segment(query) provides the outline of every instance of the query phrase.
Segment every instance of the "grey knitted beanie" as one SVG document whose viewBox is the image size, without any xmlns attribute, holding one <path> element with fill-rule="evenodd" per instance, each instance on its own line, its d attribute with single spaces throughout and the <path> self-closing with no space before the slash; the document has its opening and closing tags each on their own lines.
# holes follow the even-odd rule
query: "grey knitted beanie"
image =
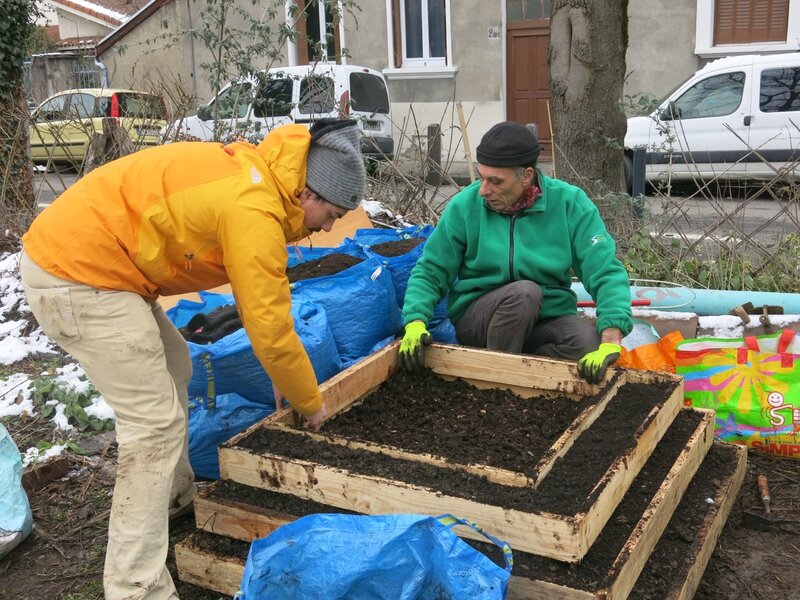
<svg viewBox="0 0 800 600">
<path fill-rule="evenodd" d="M 348 210 L 356 208 L 364 196 L 366 184 L 366 171 L 360 149 L 359 131 L 355 120 L 327 120 L 313 124 L 311 129 L 312 141 L 307 160 L 306 182 L 308 187 L 324 200 Z"/>
</svg>

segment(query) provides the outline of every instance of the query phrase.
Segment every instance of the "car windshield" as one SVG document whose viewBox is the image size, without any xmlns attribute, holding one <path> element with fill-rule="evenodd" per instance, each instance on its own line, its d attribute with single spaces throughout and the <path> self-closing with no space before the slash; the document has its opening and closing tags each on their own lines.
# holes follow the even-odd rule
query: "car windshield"
<svg viewBox="0 0 800 600">
<path fill-rule="evenodd" d="M 353 109 L 361 112 L 378 113 L 388 114 L 390 109 L 388 94 L 384 81 L 380 77 L 367 73 L 360 73 L 356 72 L 350 74 L 351 101 Z"/>
</svg>

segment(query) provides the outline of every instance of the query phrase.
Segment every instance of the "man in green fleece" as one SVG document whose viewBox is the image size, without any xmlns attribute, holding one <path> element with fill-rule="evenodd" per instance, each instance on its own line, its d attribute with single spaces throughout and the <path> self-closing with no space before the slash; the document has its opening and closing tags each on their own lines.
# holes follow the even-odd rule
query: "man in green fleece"
<svg viewBox="0 0 800 600">
<path fill-rule="evenodd" d="M 591 383 L 600 383 L 607 369 L 620 355 L 622 338 L 633 328 L 628 274 L 615 255 L 615 246 L 595 205 L 579 187 L 545 176 L 535 168 L 540 149 L 536 136 L 524 125 L 503 121 L 487 131 L 476 150 L 479 180 L 460 191 L 449 202 L 410 276 L 403 306 L 405 333 L 400 349 L 400 361 L 407 370 L 422 367 L 424 346 L 432 340 L 426 327 L 439 300 L 448 295 L 448 311 L 460 344 L 505 352 L 531 354 L 578 361 L 578 374 Z M 571 277 L 575 273 L 597 304 L 597 328 L 577 316 L 576 295 L 571 289 Z"/>
</svg>

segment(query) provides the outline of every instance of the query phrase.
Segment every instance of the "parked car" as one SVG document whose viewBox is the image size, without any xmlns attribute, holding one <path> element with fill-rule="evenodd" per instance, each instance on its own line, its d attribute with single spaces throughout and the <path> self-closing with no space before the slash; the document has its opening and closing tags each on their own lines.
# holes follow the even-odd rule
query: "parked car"
<svg viewBox="0 0 800 600">
<path fill-rule="evenodd" d="M 207 104 L 199 108 L 196 115 L 175 121 L 162 133 L 169 139 L 227 140 L 237 138 L 244 138 L 257 143 L 273 128 L 283 124 L 294 123 L 309 125 L 316 119 L 349 117 L 357 120 L 362 136 L 361 150 L 364 155 L 376 158 L 392 158 L 394 149 L 390 103 L 386 81 L 380 72 L 362 66 L 327 64 L 272 68 L 253 77 L 244 78 L 230 82 Z"/>
<path fill-rule="evenodd" d="M 726 179 L 772 179 L 776 169 L 786 168 L 790 176 L 796 175 L 800 149 L 800 52 L 769 55 L 741 55 L 714 60 L 699 70 L 664 99 L 651 115 L 629 118 L 625 141 L 625 158 L 629 189 L 631 185 L 633 148 L 646 147 L 646 181 L 653 182 L 671 177 L 673 181 L 719 178 Z"/>
<path fill-rule="evenodd" d="M 48 98 L 33 111 L 29 130 L 32 160 L 37 163 L 70 163 L 78 168 L 84 162 L 93 133 L 103 131 L 103 119 L 112 118 L 126 131 L 137 149 L 160 144 L 160 131 L 168 123 L 165 104 L 160 96 L 135 90 L 87 88 L 62 91 Z"/>
</svg>

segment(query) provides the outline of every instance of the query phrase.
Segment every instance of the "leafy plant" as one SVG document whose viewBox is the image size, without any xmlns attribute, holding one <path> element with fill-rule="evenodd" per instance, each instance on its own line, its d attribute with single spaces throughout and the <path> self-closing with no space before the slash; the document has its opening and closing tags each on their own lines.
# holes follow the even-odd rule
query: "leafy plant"
<svg viewBox="0 0 800 600">
<path fill-rule="evenodd" d="M 55 414 L 57 404 L 64 404 L 64 415 L 70 424 L 74 426 L 80 431 L 99 431 L 114 429 L 114 421 L 110 419 L 101 419 L 93 415 L 89 415 L 85 409 L 93 404 L 93 399 L 100 395 L 92 385 L 84 392 L 72 389 L 50 377 L 42 377 L 31 380 L 32 394 L 32 399 L 35 405 L 39 407 L 44 417 L 50 417 Z"/>
</svg>

